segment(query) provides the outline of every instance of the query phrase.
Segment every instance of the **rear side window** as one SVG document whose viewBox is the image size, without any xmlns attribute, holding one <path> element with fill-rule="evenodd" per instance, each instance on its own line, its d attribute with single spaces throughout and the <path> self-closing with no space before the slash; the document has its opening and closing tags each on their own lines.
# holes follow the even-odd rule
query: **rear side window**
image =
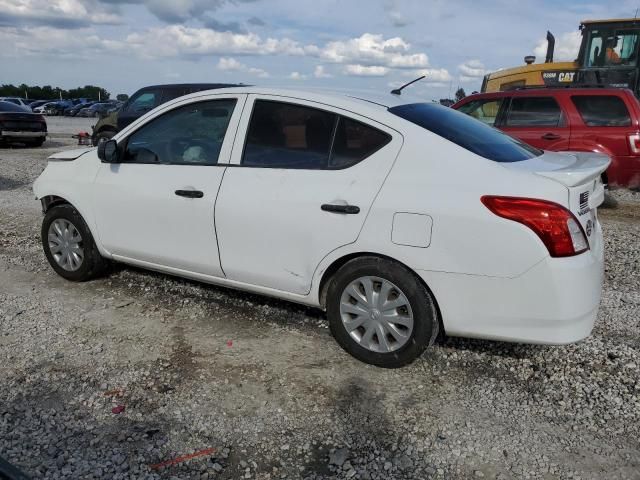
<svg viewBox="0 0 640 480">
<path fill-rule="evenodd" d="M 362 123 L 333 113 L 306 106 L 265 100 L 256 100 L 248 129 L 242 165 L 254 167 L 297 169 L 340 169 L 347 168 L 363 160 L 388 143 L 391 137 L 385 133 Z"/>
<path fill-rule="evenodd" d="M 537 126 L 556 127 L 562 125 L 562 112 L 556 100 L 552 97 L 514 97 L 511 102 L 505 126 L 510 127 L 533 127 Z"/>
<path fill-rule="evenodd" d="M 605 126 L 613 127 L 618 126 L 631 126 L 631 120 L 629 112 L 624 102 L 620 97 L 609 95 L 600 95 L 596 96 L 571 96 L 572 100 L 582 118 L 583 122 L 588 126 L 600 127 Z"/>
<path fill-rule="evenodd" d="M 355 164 L 368 157 L 391 141 L 391 136 L 381 131 L 357 121 L 343 117 L 340 117 L 335 134 L 332 152 L 329 163 L 329 169 L 339 169 L 346 168 Z"/>
<path fill-rule="evenodd" d="M 542 151 L 528 145 L 498 130 L 453 109 L 434 104 L 424 103 L 414 103 L 389 108 L 389 112 L 436 134 L 482 157 L 498 162 L 513 162 L 525 160 L 541 155 Z"/>
</svg>

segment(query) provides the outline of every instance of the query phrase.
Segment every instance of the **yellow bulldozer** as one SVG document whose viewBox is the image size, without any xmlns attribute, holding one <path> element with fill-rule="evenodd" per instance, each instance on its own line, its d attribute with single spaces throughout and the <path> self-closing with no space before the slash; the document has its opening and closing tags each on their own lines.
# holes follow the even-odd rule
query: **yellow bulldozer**
<svg viewBox="0 0 640 480">
<path fill-rule="evenodd" d="M 551 87 L 572 86 L 595 86 L 629 88 L 639 97 L 639 62 L 640 19 L 628 19 L 586 20 L 579 25 L 582 39 L 577 59 L 572 62 L 553 62 L 555 39 L 551 33 L 547 31 L 547 53 L 544 63 L 535 63 L 535 56 L 525 56 L 525 65 L 493 72 L 483 77 L 482 92 L 500 91 L 531 86 L 547 86 Z"/>
</svg>

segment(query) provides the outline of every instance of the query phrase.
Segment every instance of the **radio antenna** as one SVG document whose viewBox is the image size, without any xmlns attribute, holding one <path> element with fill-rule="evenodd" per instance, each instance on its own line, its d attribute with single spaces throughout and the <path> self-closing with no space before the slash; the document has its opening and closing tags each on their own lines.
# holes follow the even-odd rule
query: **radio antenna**
<svg viewBox="0 0 640 480">
<path fill-rule="evenodd" d="M 401 91 L 408 86 L 426 77 L 426 75 L 423 75 L 405 84 L 398 88 L 391 91 L 391 94 L 397 95 L 401 95 Z"/>
</svg>

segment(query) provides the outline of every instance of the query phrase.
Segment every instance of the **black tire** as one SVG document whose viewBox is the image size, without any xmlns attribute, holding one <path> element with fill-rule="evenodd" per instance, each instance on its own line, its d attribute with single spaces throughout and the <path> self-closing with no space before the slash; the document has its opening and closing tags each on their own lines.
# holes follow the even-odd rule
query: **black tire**
<svg viewBox="0 0 640 480">
<path fill-rule="evenodd" d="M 108 261 L 101 256 L 96 246 L 92 235 L 83 218 L 73 206 L 68 204 L 63 204 L 50 208 L 47 212 L 44 217 L 41 230 L 41 236 L 42 244 L 47 260 L 56 273 L 67 280 L 79 282 L 83 282 L 97 277 L 104 273 L 108 265 Z M 50 224 L 59 219 L 64 219 L 71 223 L 78 231 L 82 238 L 80 245 L 82 247 L 84 255 L 79 268 L 73 271 L 66 270 L 59 265 L 53 256 L 49 243 L 48 236 Z"/>
<path fill-rule="evenodd" d="M 29 146 L 34 147 L 40 147 L 44 144 L 45 140 L 45 138 L 40 138 L 42 139 L 35 140 L 29 143 Z"/>
<path fill-rule="evenodd" d="M 105 141 L 109 140 L 115 136 L 116 132 L 109 130 L 105 130 L 97 133 L 93 139 L 93 145 L 96 146 Z"/>
<path fill-rule="evenodd" d="M 366 363 L 385 368 L 399 368 L 412 362 L 424 352 L 426 348 L 433 344 L 439 332 L 438 312 L 433 297 L 412 271 L 400 264 L 384 258 L 369 256 L 354 259 L 348 262 L 338 270 L 332 279 L 327 292 L 327 313 L 331 332 L 342 348 L 356 358 Z M 399 288 L 408 300 L 413 316 L 413 328 L 408 340 L 405 344 L 396 350 L 386 353 L 376 352 L 362 346 L 350 336 L 342 321 L 340 309 L 340 304 L 343 292 L 353 281 L 366 276 L 378 277 L 392 283 Z"/>
</svg>

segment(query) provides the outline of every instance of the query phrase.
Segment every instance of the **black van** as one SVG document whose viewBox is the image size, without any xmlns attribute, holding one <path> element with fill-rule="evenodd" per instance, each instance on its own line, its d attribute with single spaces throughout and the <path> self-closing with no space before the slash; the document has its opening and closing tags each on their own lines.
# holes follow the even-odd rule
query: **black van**
<svg viewBox="0 0 640 480">
<path fill-rule="evenodd" d="M 173 84 L 149 86 L 140 89 L 125 102 L 120 109 L 100 119 L 93 127 L 92 142 L 95 147 L 101 142 L 111 138 L 122 129 L 155 107 L 181 96 L 200 91 L 214 89 L 241 86 L 236 84 L 210 83 L 200 84 Z"/>
</svg>

